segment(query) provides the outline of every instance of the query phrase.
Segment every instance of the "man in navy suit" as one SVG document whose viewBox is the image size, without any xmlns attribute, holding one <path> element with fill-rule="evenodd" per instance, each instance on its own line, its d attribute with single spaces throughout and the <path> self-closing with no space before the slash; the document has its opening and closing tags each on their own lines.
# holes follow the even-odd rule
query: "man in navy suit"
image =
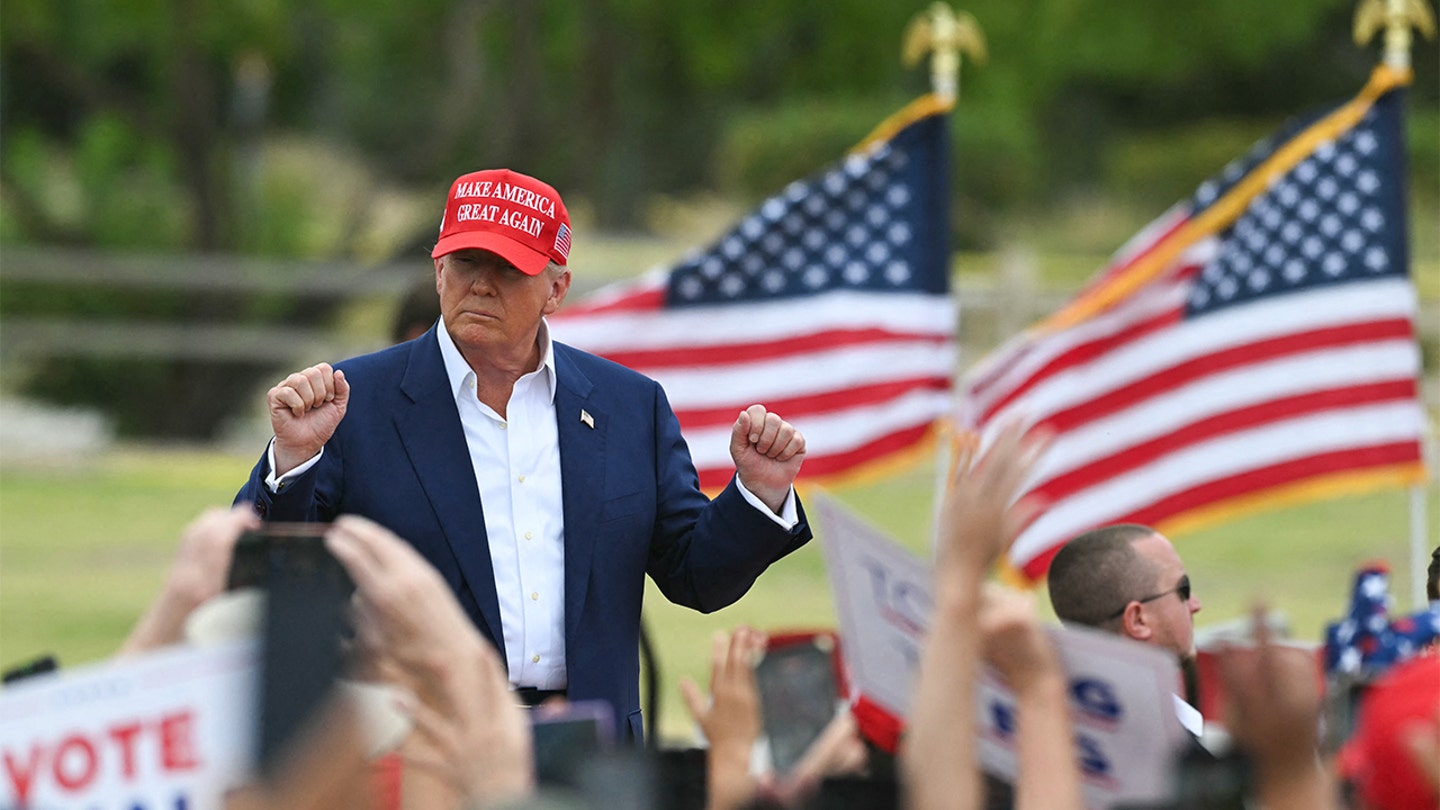
<svg viewBox="0 0 1440 810">
<path fill-rule="evenodd" d="M 638 683 L 638 637 L 644 576 L 648 573 L 669 600 L 709 613 L 736 601 L 768 565 L 806 542 L 811 535 L 792 485 L 805 453 L 804 437 L 793 426 L 756 404 L 737 416 L 729 446 L 738 474 L 713 502 L 703 494 L 675 415 L 658 383 L 616 364 L 550 340 L 544 316 L 558 310 L 569 288 L 570 218 L 557 192 L 546 183 L 506 169 L 464 174 L 453 183 L 433 256 L 442 315 L 433 329 L 413 341 L 331 366 L 322 363 L 291 375 L 266 395 L 275 437 L 238 496 L 267 521 L 327 521 L 346 513 L 368 516 L 410 542 L 441 574 L 478 629 L 500 650 L 518 698 L 532 703 L 552 695 L 609 701 L 622 737 L 642 738 Z"/>
</svg>

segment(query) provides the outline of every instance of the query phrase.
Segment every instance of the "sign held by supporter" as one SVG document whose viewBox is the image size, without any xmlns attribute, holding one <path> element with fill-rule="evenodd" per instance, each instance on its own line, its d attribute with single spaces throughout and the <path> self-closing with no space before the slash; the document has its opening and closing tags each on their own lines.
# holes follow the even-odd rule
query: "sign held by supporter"
<svg viewBox="0 0 1440 810">
<path fill-rule="evenodd" d="M 834 595 L 851 704 L 864 734 L 883 747 L 893 751 L 903 731 L 932 609 L 931 570 L 926 563 L 822 493 L 809 495 Z M 1173 711 L 1173 691 L 1179 683 L 1177 664 L 1162 651 L 1096 632 L 1055 626 L 1047 629 L 1066 674 L 1072 723 L 1087 803 L 1095 806 L 1161 800 L 1170 794 L 1170 759 L 1184 734 Z M 1017 772 L 1014 744 L 1015 698 L 998 675 L 983 667 L 977 692 L 981 766 L 1002 779 L 1013 780 Z"/>
<path fill-rule="evenodd" d="M 224 793 L 250 778 L 254 737 L 253 707 L 260 652 L 254 643 L 244 642 L 215 647 L 187 648 L 83 668 L 10 686 L 0 693 L 0 807 L 48 808 L 83 807 L 99 810 L 200 810 L 223 807 Z"/>
</svg>

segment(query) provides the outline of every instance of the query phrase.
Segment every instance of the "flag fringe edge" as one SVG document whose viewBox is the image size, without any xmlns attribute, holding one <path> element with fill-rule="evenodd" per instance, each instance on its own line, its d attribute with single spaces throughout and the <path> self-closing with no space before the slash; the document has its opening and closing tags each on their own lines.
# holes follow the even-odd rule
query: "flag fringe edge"
<svg viewBox="0 0 1440 810">
<path fill-rule="evenodd" d="M 1157 522 L 1155 528 L 1162 533 L 1175 537 L 1262 512 L 1345 496 L 1358 495 L 1389 488 L 1401 488 L 1423 482 L 1428 474 L 1423 462 L 1408 462 L 1361 471 L 1335 472 L 1228 499 L 1183 512 Z"/>
<path fill-rule="evenodd" d="M 903 129 L 920 120 L 932 116 L 950 112 L 955 104 L 935 94 L 927 94 L 916 99 L 878 124 L 869 134 L 850 150 L 851 155 L 865 152 L 873 148 L 876 144 L 887 142 Z"/>
</svg>

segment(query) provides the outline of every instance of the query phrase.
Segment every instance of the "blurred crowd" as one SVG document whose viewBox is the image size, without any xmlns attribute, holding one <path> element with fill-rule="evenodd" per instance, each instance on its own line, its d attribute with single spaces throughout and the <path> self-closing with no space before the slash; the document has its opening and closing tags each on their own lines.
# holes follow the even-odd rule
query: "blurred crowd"
<svg viewBox="0 0 1440 810">
<path fill-rule="evenodd" d="M 1085 806 L 1083 776 L 1075 754 L 1063 668 L 1029 595 L 995 583 L 990 572 L 1035 505 L 1012 498 L 1046 443 L 1011 427 L 982 454 L 974 443 L 960 443 L 941 509 L 933 574 L 934 609 L 916 680 L 908 725 L 894 754 L 866 740 L 845 703 L 798 759 L 781 773 L 768 768 L 762 752 L 765 725 L 755 667 L 767 650 L 766 634 L 744 626 L 714 639 L 708 688 L 686 681 L 679 686 L 703 743 L 693 748 L 565 743 L 546 723 L 576 717 L 562 699 L 529 708 L 516 699 L 497 651 L 478 633 L 436 571 L 402 539 L 368 519 L 342 515 L 325 531 L 323 545 L 353 583 L 346 619 L 344 680 L 385 684 L 385 712 L 403 721 L 379 738 L 365 706 L 346 690 L 334 690 L 249 786 L 229 793 L 228 808 L 332 808 L 639 807 L 727 810 L 756 807 L 1063 808 Z M 1185 784 L 1185 769 L 1218 762 L 1238 764 L 1243 805 L 1192 790 L 1153 807 L 1432 808 L 1440 806 L 1440 659 L 1433 644 L 1408 646 L 1396 640 L 1415 629 L 1411 620 L 1391 622 L 1373 609 L 1378 591 L 1362 574 L 1351 613 L 1330 630 L 1328 679 L 1314 651 L 1275 642 L 1258 607 L 1253 638 L 1218 653 L 1224 715 L 1202 719 L 1225 734 L 1202 733 L 1174 753 L 1177 784 Z M 196 609 L 226 595 L 238 538 L 262 525 L 251 509 L 205 512 L 185 530 L 165 586 L 127 638 L 119 654 L 133 656 L 183 643 Z M 1011 783 L 988 775 L 978 766 L 975 687 L 985 665 L 1001 676 L 1016 698 L 1015 741 L 1018 775 Z M 1165 598 L 1196 611 L 1187 577 L 1181 591 L 1127 602 L 1131 612 Z M 1429 597 L 1438 600 L 1439 548 L 1429 568 Z M 1117 635 L 1131 635 L 1128 616 L 1106 618 Z"/>
</svg>

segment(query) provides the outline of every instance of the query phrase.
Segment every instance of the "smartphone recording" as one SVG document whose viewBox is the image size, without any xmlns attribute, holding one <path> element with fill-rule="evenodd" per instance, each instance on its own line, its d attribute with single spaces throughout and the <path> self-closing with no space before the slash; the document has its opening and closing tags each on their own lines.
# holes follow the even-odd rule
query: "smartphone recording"
<svg viewBox="0 0 1440 810">
<path fill-rule="evenodd" d="M 244 533 L 237 541 L 226 585 L 229 589 L 256 588 L 265 593 L 257 762 L 268 777 L 327 700 L 344 667 L 344 638 L 348 633 L 348 602 L 355 588 L 346 571 L 323 544 L 328 524 L 302 523 L 298 524 L 269 524 Z"/>
<path fill-rule="evenodd" d="M 840 697 L 838 670 L 838 640 L 832 632 L 816 632 L 772 636 L 755 672 L 760 695 L 764 730 L 769 746 L 772 767 L 779 774 L 789 773 L 836 715 Z"/>
</svg>

